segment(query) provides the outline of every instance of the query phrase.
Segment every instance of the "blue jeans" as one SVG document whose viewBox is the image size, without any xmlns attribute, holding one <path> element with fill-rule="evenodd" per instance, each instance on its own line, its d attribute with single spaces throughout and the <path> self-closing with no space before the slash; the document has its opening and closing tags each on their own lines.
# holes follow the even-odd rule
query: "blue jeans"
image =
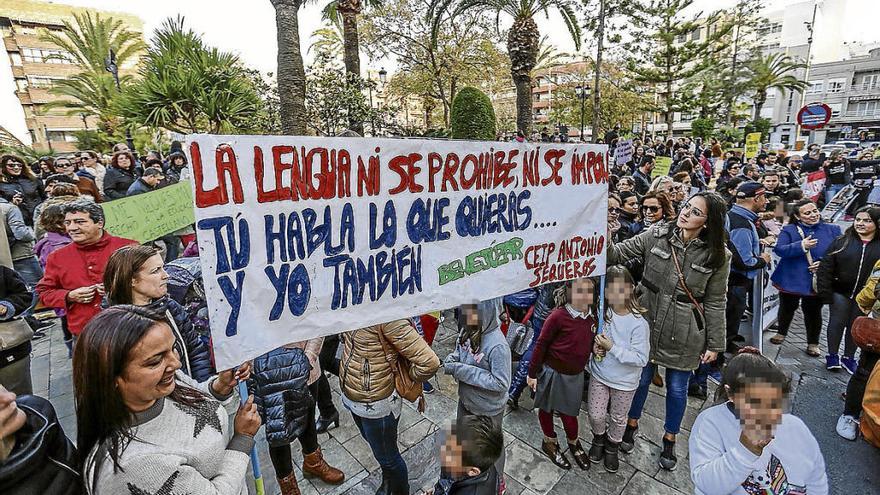
<svg viewBox="0 0 880 495">
<path fill-rule="evenodd" d="M 666 432 L 670 434 L 678 434 L 684 414 L 687 402 L 687 393 L 689 381 L 693 372 L 666 368 L 665 379 L 667 392 L 666 397 L 666 406 L 664 427 Z M 648 364 L 643 368 L 638 389 L 637 389 L 628 415 L 629 419 L 639 419 L 647 398 L 656 366 L 655 364 Z"/>
<path fill-rule="evenodd" d="M 13 260 L 13 269 L 19 274 L 26 284 L 29 290 L 32 291 L 32 300 L 29 308 L 23 313 L 30 316 L 39 301 L 39 297 L 35 289 L 37 284 L 43 276 L 43 271 L 36 257 L 30 255 L 30 257 L 18 260 Z"/>
<path fill-rule="evenodd" d="M 405 495 L 410 493 L 408 478 L 408 468 L 400 453 L 397 443 L 399 418 L 395 418 L 392 414 L 379 419 L 364 418 L 351 414 L 362 436 L 368 443 L 375 458 L 381 467 L 383 480 L 389 481 L 390 493 L 394 495 Z"/>
<path fill-rule="evenodd" d="M 531 342 L 526 352 L 521 358 L 518 364 L 517 368 L 511 381 L 511 385 L 508 392 L 509 397 L 518 400 L 525 387 L 531 358 L 544 321 L 543 319 L 538 319 L 533 316 L 529 319 L 533 329 L 533 334 Z"/>
<path fill-rule="evenodd" d="M 831 184 L 826 187 L 825 192 L 825 196 L 826 204 L 831 201 L 832 198 L 841 190 L 845 187 L 845 184 Z"/>
<path fill-rule="evenodd" d="M 707 385 L 708 377 L 714 363 L 701 363 L 697 370 L 694 371 L 691 376 L 690 383 L 695 383 L 701 387 L 705 389 Z"/>
</svg>

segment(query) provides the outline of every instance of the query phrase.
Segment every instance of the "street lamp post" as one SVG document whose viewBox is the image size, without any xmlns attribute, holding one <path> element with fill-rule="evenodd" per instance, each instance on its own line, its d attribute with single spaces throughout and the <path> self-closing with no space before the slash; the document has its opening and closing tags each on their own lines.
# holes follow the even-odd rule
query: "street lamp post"
<svg viewBox="0 0 880 495">
<path fill-rule="evenodd" d="M 105 61 L 105 69 L 112 74 L 118 91 L 121 91 L 120 81 L 119 78 L 117 61 L 115 51 L 111 49 L 107 58 Z M 126 125 L 126 142 L 129 150 L 134 151 L 134 145 L 130 130 Z"/>
<path fill-rule="evenodd" d="M 581 142 L 585 142 L 584 138 L 585 116 L 585 103 L 588 96 L 590 92 L 590 87 L 587 85 L 577 85 L 575 88 L 578 99 L 579 98 L 581 106 L 580 113 L 580 138 Z"/>
</svg>

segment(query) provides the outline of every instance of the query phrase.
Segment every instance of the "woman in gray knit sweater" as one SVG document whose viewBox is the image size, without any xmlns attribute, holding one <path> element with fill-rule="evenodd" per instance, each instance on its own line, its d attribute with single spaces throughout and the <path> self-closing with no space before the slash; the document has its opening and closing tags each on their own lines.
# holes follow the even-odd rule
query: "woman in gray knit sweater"
<svg viewBox="0 0 880 495">
<path fill-rule="evenodd" d="M 77 409 L 78 445 L 84 456 L 82 470 L 87 492 L 94 495 L 113 494 L 179 493 L 233 495 L 248 493 L 244 482 L 254 435 L 260 427 L 260 418 L 251 398 L 236 414 L 233 429 L 228 423 L 228 416 L 236 410 L 235 388 L 239 380 L 247 379 L 250 372 L 247 366 L 223 372 L 207 382 L 198 384 L 179 371 L 180 361 L 173 347 L 174 335 L 162 318 L 141 307 L 122 305 L 105 310 L 88 323 L 76 346 L 73 369 Z"/>
</svg>

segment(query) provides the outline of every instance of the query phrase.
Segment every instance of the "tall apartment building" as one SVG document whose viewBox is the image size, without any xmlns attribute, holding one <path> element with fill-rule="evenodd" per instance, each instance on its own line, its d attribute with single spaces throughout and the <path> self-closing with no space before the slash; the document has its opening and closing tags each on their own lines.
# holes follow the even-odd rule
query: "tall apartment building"
<svg viewBox="0 0 880 495">
<path fill-rule="evenodd" d="M 11 131 L 25 129 L 27 134 L 18 138 L 39 150 L 61 152 L 76 150 L 73 131 L 96 127 L 94 115 L 67 115 L 63 108 L 46 108 L 46 104 L 61 99 L 49 91 L 57 81 L 71 77 L 83 69 L 75 64 L 67 54 L 51 43 L 41 39 L 41 32 L 62 32 L 64 20 L 73 22 L 73 13 L 92 12 L 122 20 L 128 29 L 139 32 L 143 30 L 142 20 L 128 14 L 102 12 L 59 4 L 33 0 L 3 0 L 0 4 L 0 35 L 5 56 L 0 56 L 0 66 L 7 64 L 9 68 L 0 67 L 0 76 L 11 73 L 11 80 L 6 76 L 0 82 L 0 97 L 7 100 L 4 109 L 10 108 L 10 91 L 21 108 L 16 111 L 5 111 L 5 116 L 0 117 L 0 123 Z M 120 72 L 133 71 L 136 62 L 132 60 L 120 68 Z"/>
</svg>

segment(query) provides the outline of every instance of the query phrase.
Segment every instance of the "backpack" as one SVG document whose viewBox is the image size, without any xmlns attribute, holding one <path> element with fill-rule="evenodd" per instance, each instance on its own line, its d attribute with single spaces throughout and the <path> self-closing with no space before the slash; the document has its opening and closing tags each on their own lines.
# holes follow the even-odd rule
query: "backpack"
<svg viewBox="0 0 880 495">
<path fill-rule="evenodd" d="M 869 377 L 862 402 L 863 410 L 860 421 L 860 428 L 865 441 L 880 449 L 880 366 L 875 365 Z"/>
</svg>

